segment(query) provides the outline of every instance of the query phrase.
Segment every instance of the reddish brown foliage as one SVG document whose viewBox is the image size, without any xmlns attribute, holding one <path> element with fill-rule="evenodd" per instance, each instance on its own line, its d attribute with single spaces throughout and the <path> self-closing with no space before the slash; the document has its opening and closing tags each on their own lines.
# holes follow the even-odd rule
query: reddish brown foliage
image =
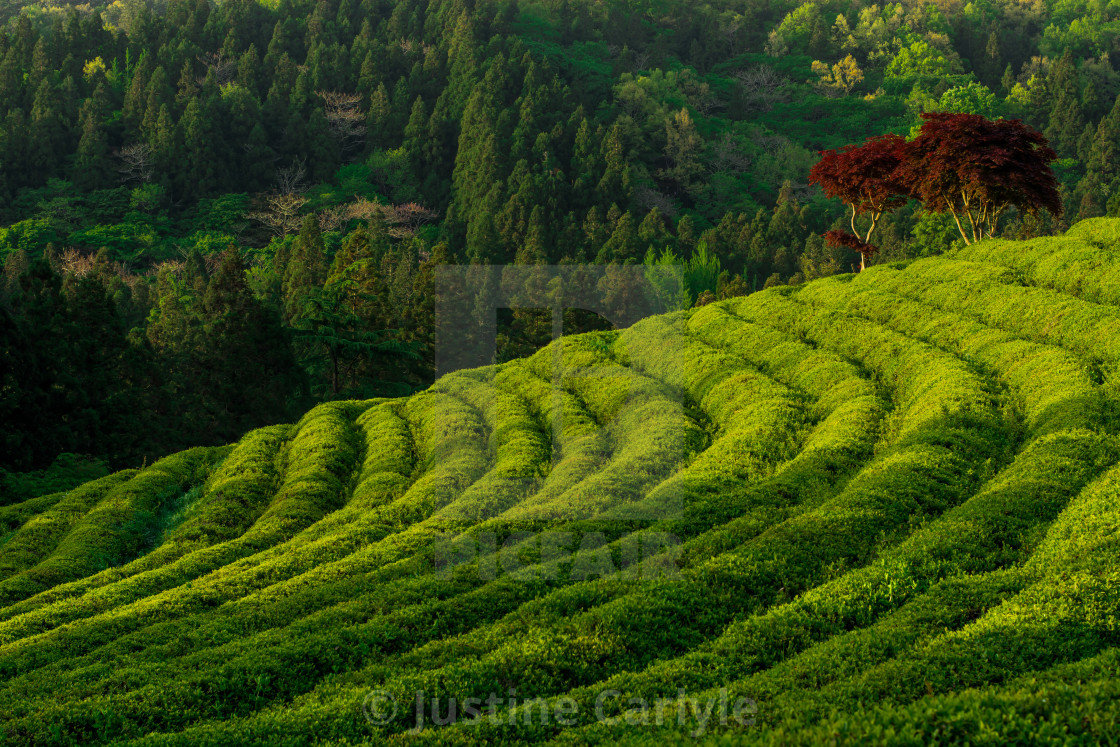
<svg viewBox="0 0 1120 747">
<path fill-rule="evenodd" d="M 907 142 L 899 135 L 890 134 L 869 139 L 861 146 L 850 145 L 837 150 L 821 151 L 821 159 L 810 172 L 810 183 L 819 184 L 828 197 L 838 198 L 850 206 L 852 234 L 838 231 L 832 231 L 834 244 L 853 248 L 861 252 L 861 270 L 864 266 L 866 258 L 873 252 L 858 248 L 850 242 L 856 242 L 862 247 L 872 247 L 868 242 L 879 220 L 884 213 L 906 203 L 908 191 L 899 177 L 900 168 L 907 157 Z M 865 231 L 860 232 L 855 220 L 861 215 L 869 216 L 870 222 Z"/>
<path fill-rule="evenodd" d="M 824 233 L 823 237 L 828 244 L 835 246 L 840 246 L 848 248 L 858 252 L 866 259 L 879 251 L 878 247 L 865 242 L 857 236 L 848 232 L 840 230 L 831 230 Z"/>
<path fill-rule="evenodd" d="M 1056 180 L 1049 164 L 1058 157 L 1042 134 L 1017 120 L 988 120 L 978 115 L 935 112 L 922 115 L 925 121 L 917 138 L 911 142 L 900 175 L 911 187 L 911 195 L 922 201 L 927 211 L 952 213 L 967 244 L 994 235 L 999 216 L 1011 205 L 1024 214 L 1035 214 L 1044 209 L 1057 216 L 1063 211 Z M 968 222 L 968 233 L 962 219 Z"/>
<path fill-rule="evenodd" d="M 840 199 L 850 207 L 852 234 L 833 230 L 827 235 L 831 244 L 859 250 L 864 260 L 876 250 L 868 242 L 882 214 L 905 203 L 909 196 L 918 199 L 929 212 L 951 212 L 966 244 L 993 236 L 1000 217 L 1009 206 L 1031 216 L 1045 209 L 1057 217 L 1063 210 L 1051 164 L 1057 157 L 1042 134 L 1017 120 L 989 120 L 979 115 L 936 112 L 923 114 L 924 121 L 918 136 L 910 143 L 894 134 L 869 139 L 862 145 L 821 152 L 821 159 L 810 172 L 810 182 L 821 186 L 827 196 Z M 870 216 L 870 224 L 864 232 L 857 227 L 856 218 L 862 215 Z"/>
<path fill-rule="evenodd" d="M 898 170 L 907 155 L 907 142 L 899 135 L 889 134 L 870 138 L 861 146 L 850 145 L 840 149 L 821 152 L 821 159 L 810 172 L 809 180 L 811 184 L 819 184 L 828 197 L 837 198 L 854 207 L 856 214 L 879 214 L 902 205 L 906 202 L 908 191 L 898 177 Z"/>
</svg>

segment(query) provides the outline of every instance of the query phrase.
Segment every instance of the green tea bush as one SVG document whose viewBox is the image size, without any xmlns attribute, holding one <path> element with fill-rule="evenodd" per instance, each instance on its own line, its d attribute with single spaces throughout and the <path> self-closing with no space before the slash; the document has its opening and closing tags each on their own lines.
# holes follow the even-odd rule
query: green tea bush
<svg viewBox="0 0 1120 747">
<path fill-rule="evenodd" d="M 558 744 L 1101 743 L 1115 740 L 1115 676 L 1120 648 L 1120 443 L 1117 439 L 1120 221 L 1093 220 L 1060 237 L 984 242 L 941 256 L 760 292 L 642 321 L 622 330 L 563 337 L 526 359 L 455 373 L 411 397 L 322 404 L 298 423 L 255 430 L 230 447 L 194 450 L 74 488 L 0 507 L 0 744 Z M 510 695 L 487 717 L 440 726 L 418 692 L 447 714 L 448 702 Z M 705 707 L 724 695 L 751 701 L 751 725 L 703 720 Z M 373 690 L 395 697 L 398 712 L 376 724 L 363 711 Z M 642 704 L 658 702 L 674 718 L 653 724 Z M 540 716 L 562 706 L 575 708 L 567 724 Z"/>
</svg>

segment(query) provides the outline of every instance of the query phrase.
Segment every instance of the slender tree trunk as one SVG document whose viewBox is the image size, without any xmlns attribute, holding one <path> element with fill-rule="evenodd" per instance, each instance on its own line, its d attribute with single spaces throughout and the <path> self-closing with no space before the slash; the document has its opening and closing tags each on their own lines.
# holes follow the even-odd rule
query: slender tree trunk
<svg viewBox="0 0 1120 747">
<path fill-rule="evenodd" d="M 863 238 L 864 243 L 870 243 L 870 237 L 877 226 L 877 222 L 880 216 L 880 213 L 872 213 L 871 218 L 871 223 L 866 234 Z"/>
<path fill-rule="evenodd" d="M 332 394 L 338 394 L 339 390 L 339 359 L 338 352 L 334 347 L 330 348 L 330 353 L 332 372 L 331 376 L 332 388 Z"/>
<path fill-rule="evenodd" d="M 960 233 L 966 245 L 971 245 L 969 238 L 964 230 L 962 225 L 959 219 L 959 215 L 950 201 L 946 198 L 946 202 L 949 210 L 952 215 Z"/>
</svg>

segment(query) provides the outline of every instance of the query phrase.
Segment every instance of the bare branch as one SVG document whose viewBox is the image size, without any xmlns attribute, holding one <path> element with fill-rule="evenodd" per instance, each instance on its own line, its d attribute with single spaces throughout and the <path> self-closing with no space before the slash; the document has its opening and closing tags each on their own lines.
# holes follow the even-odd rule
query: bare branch
<svg viewBox="0 0 1120 747">
<path fill-rule="evenodd" d="M 346 221 L 346 211 L 344 206 L 337 206 L 320 211 L 316 216 L 321 230 L 325 232 L 338 231 Z"/>
<path fill-rule="evenodd" d="M 635 198 L 644 208 L 649 209 L 656 207 L 662 214 L 670 217 L 674 217 L 678 214 L 678 210 L 677 206 L 671 198 L 661 192 L 654 189 L 646 185 L 638 185 L 635 189 Z"/>
<path fill-rule="evenodd" d="M 289 166 L 278 170 L 276 176 L 277 191 L 281 194 L 294 194 L 303 192 L 307 186 L 305 182 L 306 170 L 303 159 L 294 162 Z"/>
<path fill-rule="evenodd" d="M 737 174 L 747 171 L 752 162 L 750 155 L 744 151 L 737 139 L 729 132 L 725 132 L 719 140 L 714 143 L 712 169 L 716 172 L 727 172 Z"/>
<path fill-rule="evenodd" d="M 214 71 L 215 78 L 219 86 L 224 86 L 233 80 L 237 71 L 237 61 L 226 57 L 223 51 L 219 51 L 197 56 L 198 61 L 202 62 L 206 67 L 208 71 Z M 206 77 L 204 76 L 200 79 L 200 83 Z"/>
<path fill-rule="evenodd" d="M 781 98 L 781 90 L 789 81 L 769 65 L 758 65 L 748 69 L 739 71 L 733 76 L 740 85 L 746 99 L 751 106 L 762 111 L 769 111 L 772 107 L 774 102 Z"/>
<path fill-rule="evenodd" d="M 390 225 L 389 234 L 399 238 L 405 238 L 414 235 L 419 228 L 438 217 L 438 213 L 415 203 L 411 202 L 392 207 L 387 213 L 384 220 Z"/>
<path fill-rule="evenodd" d="M 149 182 L 152 177 L 154 169 L 154 157 L 152 147 L 146 143 L 141 142 L 122 147 L 117 154 L 123 163 L 118 170 L 122 175 L 122 180 L 126 182 L 137 181 L 143 183 Z"/>
<path fill-rule="evenodd" d="M 324 104 L 324 113 L 332 134 L 344 155 L 360 148 L 366 135 L 365 114 L 361 108 L 361 95 L 332 91 L 317 91 Z"/>
<path fill-rule="evenodd" d="M 407 238 L 412 236 L 424 225 L 438 218 L 439 213 L 416 203 L 406 203 L 399 205 L 388 205 L 365 199 L 359 199 L 347 206 L 342 214 L 346 220 L 355 219 L 366 221 L 380 219 L 387 225 L 389 234 L 396 238 Z"/>
<path fill-rule="evenodd" d="M 308 201 L 306 197 L 294 192 L 274 194 L 266 196 L 266 209 L 249 213 L 247 217 L 262 223 L 277 235 L 285 235 L 299 230 L 301 221 L 300 210 Z"/>
</svg>

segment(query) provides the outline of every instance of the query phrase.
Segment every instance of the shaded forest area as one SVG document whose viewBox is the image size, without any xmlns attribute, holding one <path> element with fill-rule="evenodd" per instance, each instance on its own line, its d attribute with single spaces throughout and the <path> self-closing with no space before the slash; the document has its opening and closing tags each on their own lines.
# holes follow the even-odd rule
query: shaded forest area
<svg viewBox="0 0 1120 747">
<path fill-rule="evenodd" d="M 278 3 L 132 0 L 105 6 L 25 6 L 8 18 L 0 36 L 0 376 L 0 468 L 41 470 L 63 453 L 87 454 L 121 467 L 189 446 L 228 443 L 252 427 L 294 419 L 316 400 L 406 394 L 432 381 L 433 273 L 445 263 L 685 263 L 685 306 L 852 270 L 860 255 L 824 244 L 823 233 L 846 225 L 846 212 L 807 183 L 817 152 L 886 132 L 910 135 L 928 110 L 1022 118 L 1045 133 L 1057 153 L 1065 222 L 1005 218 L 1001 234 L 1024 237 L 1061 230 L 1079 218 L 1120 214 L 1120 76 L 1109 60 L 1120 48 L 1120 8 L 1081 2 L 890 3 L 507 2 L 334 0 Z M 884 218 L 876 231 L 879 263 L 939 253 L 960 239 L 950 218 L 907 206 Z M 498 359 L 529 353 L 548 340 L 552 325 L 535 311 L 502 315 Z M 568 319 L 570 332 L 603 326 L 587 315 Z"/>
</svg>

